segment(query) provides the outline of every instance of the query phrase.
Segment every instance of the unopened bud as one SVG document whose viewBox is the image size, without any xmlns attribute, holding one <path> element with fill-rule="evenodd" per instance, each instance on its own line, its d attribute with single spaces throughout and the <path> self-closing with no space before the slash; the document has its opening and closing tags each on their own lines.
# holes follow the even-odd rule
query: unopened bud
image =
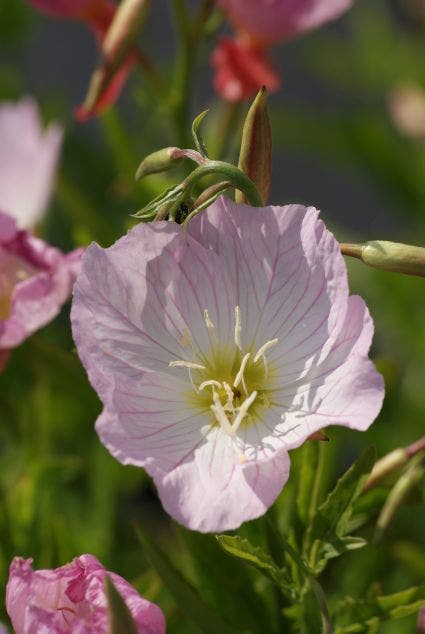
<svg viewBox="0 0 425 634">
<path fill-rule="evenodd" d="M 90 81 L 88 91 L 83 106 L 84 112 L 92 112 L 107 91 L 117 72 L 122 66 L 128 63 L 129 56 L 133 57 L 132 63 L 137 53 L 134 47 L 139 33 L 145 21 L 148 8 L 151 0 L 122 0 L 118 7 L 108 30 L 102 42 L 102 53 L 105 61 L 95 70 Z"/>
<path fill-rule="evenodd" d="M 425 248 L 411 245 L 379 240 L 366 242 L 365 244 L 341 244 L 341 251 L 344 255 L 348 255 L 360 259 L 365 263 L 375 268 L 412 275 L 421 276 L 425 277 Z"/>
<path fill-rule="evenodd" d="M 244 123 L 239 160 L 239 168 L 255 183 L 265 205 L 268 198 L 271 180 L 271 149 L 272 145 L 270 123 L 267 108 L 267 90 L 263 87 L 257 95 L 249 109 Z M 246 202 L 246 197 L 242 192 L 236 191 L 236 202 Z"/>
<path fill-rule="evenodd" d="M 189 159 L 199 164 L 203 164 L 206 160 L 196 150 L 190 149 L 183 149 L 175 147 L 167 147 L 152 153 L 143 160 L 137 169 L 135 177 L 138 180 L 147 175 L 167 171 L 181 162 L 185 158 Z"/>
<path fill-rule="evenodd" d="M 138 167 L 135 175 L 136 181 L 147 175 L 164 172 L 175 166 L 182 161 L 182 156 L 176 156 L 176 151 L 179 148 L 171 147 L 167 147 L 152 153 L 145 157 Z"/>
</svg>

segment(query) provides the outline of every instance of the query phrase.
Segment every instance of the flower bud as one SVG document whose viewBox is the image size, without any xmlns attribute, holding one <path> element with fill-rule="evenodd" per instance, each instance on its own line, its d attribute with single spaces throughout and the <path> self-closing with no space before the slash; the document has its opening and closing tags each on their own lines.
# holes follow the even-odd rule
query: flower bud
<svg viewBox="0 0 425 634">
<path fill-rule="evenodd" d="M 122 0 L 118 7 L 108 30 L 103 40 L 101 49 L 104 57 L 104 61 L 92 76 L 84 103 L 77 115 L 79 119 L 83 120 L 95 112 L 111 90 L 114 94 L 118 92 L 128 73 L 129 69 L 136 62 L 137 52 L 134 47 L 138 35 L 144 23 L 149 5 L 149 0 Z M 114 84 L 118 83 L 118 90 Z"/>
<path fill-rule="evenodd" d="M 152 153 L 149 155 L 142 161 L 137 169 L 135 177 L 137 181 L 147 175 L 166 171 L 180 163 L 182 159 L 187 158 L 199 164 L 205 163 L 205 159 L 196 150 L 190 149 L 182 149 L 175 147 L 167 147 Z"/>
<path fill-rule="evenodd" d="M 253 181 L 261 195 L 264 205 L 268 197 L 271 179 L 271 134 L 270 123 L 267 108 L 267 90 L 263 87 L 259 92 L 250 107 L 246 117 L 243 129 L 241 146 L 239 160 L 239 168 Z M 246 202 L 246 198 L 242 192 L 236 191 L 236 202 Z"/>
<path fill-rule="evenodd" d="M 348 255 L 360 259 L 365 263 L 375 268 L 412 275 L 421 276 L 425 276 L 425 248 L 411 245 L 379 240 L 374 240 L 361 245 L 353 244 L 341 244 L 341 250 L 344 255 Z"/>
</svg>

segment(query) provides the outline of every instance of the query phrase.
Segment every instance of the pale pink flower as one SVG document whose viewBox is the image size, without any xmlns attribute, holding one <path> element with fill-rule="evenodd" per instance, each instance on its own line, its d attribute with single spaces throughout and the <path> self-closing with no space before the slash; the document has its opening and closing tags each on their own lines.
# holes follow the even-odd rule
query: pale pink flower
<svg viewBox="0 0 425 634">
<path fill-rule="evenodd" d="M 106 634 L 110 631 L 105 584 L 105 577 L 107 573 L 132 614 L 138 633 L 143 634 L 165 634 L 165 619 L 159 607 L 140 596 L 136 590 L 122 577 L 106 570 L 94 556 L 86 554 L 76 558 L 70 563 L 58 568 L 34 571 L 31 565 L 33 560 L 17 557 L 12 561 L 6 592 L 6 607 L 16 634 L 33 634 L 37 633 L 62 634 Z"/>
<path fill-rule="evenodd" d="M 270 91 L 276 90 L 280 83 L 279 77 L 268 58 L 268 48 L 273 44 L 299 36 L 339 17 L 352 6 L 354 0 L 217 0 L 217 4 L 222 8 L 236 31 L 235 39 L 222 38 L 217 45 L 211 57 L 211 62 L 214 69 L 214 88 L 226 101 L 235 102 L 243 100 L 255 95 L 262 86 L 266 86 Z"/>
<path fill-rule="evenodd" d="M 423 607 L 420 611 L 418 615 L 417 626 L 418 632 L 421 634 L 425 634 L 425 607 Z"/>
<path fill-rule="evenodd" d="M 79 20 L 87 24 L 94 32 L 98 37 L 102 37 L 105 33 L 109 25 L 116 10 L 116 4 L 111 0 L 27 0 L 33 7 L 46 14 L 56 18 Z"/>
<path fill-rule="evenodd" d="M 62 138 L 62 128 L 57 124 L 51 124 L 44 130 L 36 102 L 31 98 L 27 97 L 16 103 L 8 102 L 0 104 L 0 209 L 5 210 L 16 219 L 19 228 L 31 228 L 42 219 L 47 207 L 53 188 Z"/>
<path fill-rule="evenodd" d="M 78 353 L 105 407 L 95 426 L 102 442 L 121 463 L 142 466 L 153 476 L 165 509 L 182 524 L 201 531 L 223 531 L 264 514 L 280 492 L 289 475 L 289 450 L 299 446 L 314 432 L 334 423 L 365 431 L 379 413 L 383 398 L 383 381 L 367 356 L 374 328 L 363 299 L 348 294 L 346 267 L 337 242 L 319 219 L 317 210 L 300 206 L 253 208 L 221 199 L 191 221 L 187 239 L 179 226 L 168 221 L 137 226 L 107 250 L 93 243 L 83 258 L 82 271 L 76 282 L 71 316 Z"/>
<path fill-rule="evenodd" d="M 0 214 L 0 367 L 7 349 L 14 348 L 35 331 L 49 322 L 59 313 L 61 307 L 70 295 L 75 278 L 80 268 L 81 249 L 77 249 L 66 255 L 24 230 L 18 230 L 13 218 L 1 212 Z"/>
<path fill-rule="evenodd" d="M 337 19 L 352 6 L 354 0 L 217 0 L 218 5 L 222 7 L 232 24 L 239 30 L 248 34 L 257 41 L 268 43 L 279 42 L 315 29 L 330 21 Z"/>
</svg>

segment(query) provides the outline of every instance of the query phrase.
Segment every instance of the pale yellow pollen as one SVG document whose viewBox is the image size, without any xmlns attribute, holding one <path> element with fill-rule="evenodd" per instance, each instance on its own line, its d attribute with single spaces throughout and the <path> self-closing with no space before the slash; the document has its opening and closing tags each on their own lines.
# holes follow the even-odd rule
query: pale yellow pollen
<svg viewBox="0 0 425 634">
<path fill-rule="evenodd" d="M 223 382 L 223 387 L 226 393 L 227 398 L 227 402 L 225 403 L 224 408 L 226 411 L 230 411 L 233 415 L 235 410 L 233 403 L 234 394 L 232 389 L 230 385 L 226 382 Z"/>
<path fill-rule="evenodd" d="M 251 355 L 249 351 L 242 359 L 240 368 L 235 378 L 233 385 L 235 388 L 241 383 L 244 391 L 247 396 L 248 392 L 245 383 L 244 378 L 244 374 L 245 368 Z"/>
<path fill-rule="evenodd" d="M 169 367 L 184 367 L 190 369 L 204 370 L 207 368 L 203 365 L 192 362 L 181 360 L 177 360 L 169 362 Z"/>
<path fill-rule="evenodd" d="M 184 347 L 190 346 L 193 342 L 192 343 L 192 338 L 190 332 L 186 327 L 183 331 L 182 336 L 179 343 Z"/>
<path fill-rule="evenodd" d="M 260 357 L 264 356 L 265 352 L 278 343 L 278 338 L 277 338 L 270 340 L 263 344 L 258 350 L 254 357 L 254 363 L 256 363 L 260 358 Z"/>
<path fill-rule="evenodd" d="M 214 324 L 211 319 L 209 315 L 209 313 L 207 309 L 204 309 L 203 313 L 204 315 L 204 320 L 206 325 L 208 329 L 212 329 L 211 330 L 215 328 Z"/>
<path fill-rule="evenodd" d="M 235 319 L 234 340 L 235 344 L 240 351 L 242 349 L 241 342 L 241 331 L 242 327 L 241 322 L 241 314 L 240 307 L 236 305 L 235 310 Z"/>
<path fill-rule="evenodd" d="M 231 426 L 233 434 L 235 434 L 243 420 L 247 414 L 248 410 L 251 405 L 255 400 L 257 396 L 257 391 L 253 391 L 249 397 L 245 399 L 245 400 L 238 409 L 238 413 L 233 421 Z"/>
<path fill-rule="evenodd" d="M 212 392 L 214 404 L 210 406 L 218 422 L 226 434 L 233 436 L 234 434 L 232 427 L 224 410 L 223 406 L 219 397 L 213 385 Z"/>
<path fill-rule="evenodd" d="M 203 382 L 199 385 L 199 391 L 201 391 L 206 388 L 204 387 L 210 386 L 214 386 L 220 389 L 222 388 L 222 384 L 219 382 L 215 380 L 208 380 Z"/>
</svg>

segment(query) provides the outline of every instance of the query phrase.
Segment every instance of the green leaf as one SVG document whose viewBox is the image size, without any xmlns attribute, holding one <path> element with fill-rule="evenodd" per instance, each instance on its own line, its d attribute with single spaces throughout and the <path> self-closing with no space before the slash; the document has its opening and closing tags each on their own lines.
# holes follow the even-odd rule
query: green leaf
<svg viewBox="0 0 425 634">
<path fill-rule="evenodd" d="M 287 572 L 283 569 L 278 567 L 272 557 L 259 546 L 255 546 L 246 539 L 238 536 L 218 535 L 217 539 L 220 545 L 226 553 L 251 565 L 261 572 L 278 586 L 284 594 L 292 596 L 293 592 L 292 584 Z"/>
<path fill-rule="evenodd" d="M 335 631 L 335 634 L 353 634 L 362 633 L 371 634 L 379 631 L 379 624 L 384 621 L 393 620 L 415 614 L 425 605 L 425 585 L 413 587 L 394 594 L 383 596 L 378 596 L 362 601 L 357 601 L 349 597 L 344 601 L 344 607 L 351 619 L 357 621 L 345 626 L 338 626 Z"/>
<path fill-rule="evenodd" d="M 240 631 L 233 628 L 226 623 L 218 613 L 205 603 L 196 590 L 182 575 L 174 566 L 163 551 L 162 552 L 146 532 L 143 532 L 139 526 L 137 533 L 143 546 L 144 552 L 151 565 L 157 572 L 164 584 L 171 594 L 180 610 L 185 614 L 186 618 L 195 623 L 199 626 L 201 630 L 207 634 L 234 634 Z"/>
<path fill-rule="evenodd" d="M 105 587 L 108 601 L 109 621 L 109 634 L 137 634 L 138 631 L 130 612 L 125 602 L 108 575 L 105 576 Z"/>
<path fill-rule="evenodd" d="M 192 134 L 194 142 L 196 148 L 203 157 L 208 158 L 208 151 L 202 136 L 199 130 L 201 124 L 204 118 L 209 111 L 206 110 L 197 115 L 192 124 Z"/>
<path fill-rule="evenodd" d="M 372 447 L 364 451 L 361 455 L 338 481 L 335 487 L 314 515 L 309 533 L 309 542 L 312 546 L 310 554 L 311 566 L 316 574 L 322 571 L 328 559 L 337 556 L 351 547 L 360 547 L 360 543 L 355 541 L 344 542 L 345 533 L 354 507 L 355 502 L 362 490 L 365 481 L 373 466 L 375 459 L 375 451 Z"/>
</svg>

